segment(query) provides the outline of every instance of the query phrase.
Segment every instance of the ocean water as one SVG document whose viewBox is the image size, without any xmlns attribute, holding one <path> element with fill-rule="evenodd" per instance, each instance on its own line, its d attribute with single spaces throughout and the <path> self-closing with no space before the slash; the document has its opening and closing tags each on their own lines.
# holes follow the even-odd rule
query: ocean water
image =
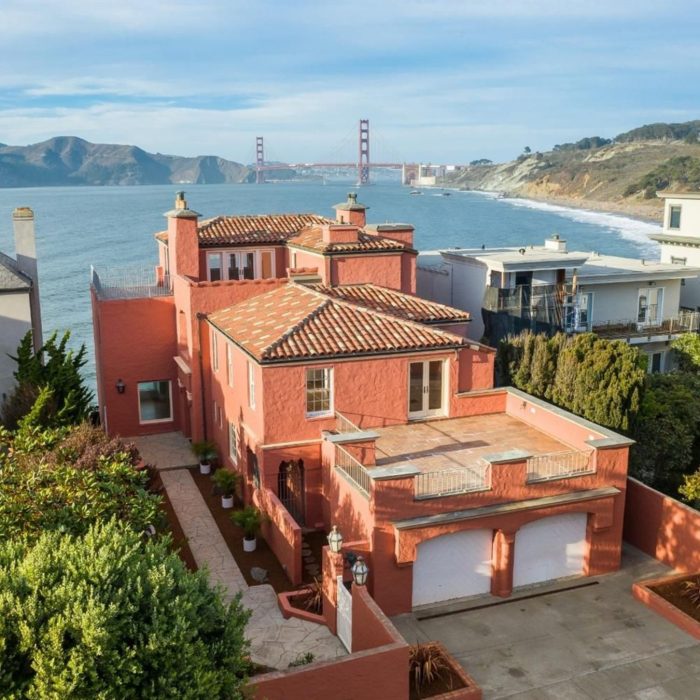
<svg viewBox="0 0 700 700">
<path fill-rule="evenodd" d="M 0 250 L 13 254 L 11 211 L 17 206 L 31 206 L 35 212 L 44 334 L 70 329 L 74 346 L 86 343 L 90 359 L 84 374 L 93 387 L 95 378 L 89 288 L 90 265 L 99 271 L 114 267 L 146 267 L 156 263 L 156 248 L 153 234 L 166 228 L 162 213 L 172 208 L 177 185 L 161 186 L 0 189 Z M 380 184 L 360 189 L 358 198 L 369 207 L 368 222 L 407 222 L 415 226 L 415 245 L 420 251 L 441 248 L 540 244 L 555 232 L 568 241 L 568 249 L 658 259 L 658 246 L 647 238 L 660 227 L 619 216 L 571 209 L 527 200 L 505 199 L 474 192 L 454 192 L 447 198 L 427 189 L 422 196 L 410 195 L 408 189 L 396 184 Z M 184 185 L 189 206 L 203 215 L 308 212 L 333 216 L 332 204 L 344 201 L 352 183 L 253 185 Z"/>
</svg>

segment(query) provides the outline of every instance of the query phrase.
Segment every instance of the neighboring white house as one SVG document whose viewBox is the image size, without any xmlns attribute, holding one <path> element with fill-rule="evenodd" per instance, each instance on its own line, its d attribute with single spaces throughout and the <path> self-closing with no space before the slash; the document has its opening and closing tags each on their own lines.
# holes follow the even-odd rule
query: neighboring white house
<svg viewBox="0 0 700 700">
<path fill-rule="evenodd" d="M 15 381 L 13 375 L 16 365 L 9 355 L 15 354 L 20 341 L 27 331 L 32 330 L 35 349 L 42 345 L 42 335 L 34 225 L 34 215 L 31 209 L 23 207 L 13 211 L 13 222 L 15 246 L 15 258 L 0 252 L 0 404 L 13 388 Z"/>
<path fill-rule="evenodd" d="M 700 193 L 657 193 L 658 196 L 664 199 L 664 209 L 663 230 L 661 234 L 655 234 L 650 237 L 661 244 L 661 262 L 700 267 Z M 700 277 L 687 281 L 681 292 L 681 307 L 700 311 Z"/>
<path fill-rule="evenodd" d="M 670 369 L 668 351 L 671 340 L 682 332 L 699 330 L 700 313 L 681 309 L 680 299 L 683 285 L 700 275 L 700 268 L 676 263 L 664 263 L 568 250 L 565 242 L 554 236 L 542 246 L 468 250 L 448 250 L 418 255 L 417 292 L 421 296 L 469 311 L 472 317 L 469 331 L 472 338 L 495 344 L 508 333 L 518 333 L 527 329 L 537 332 L 551 333 L 561 330 L 571 333 L 594 331 L 600 336 L 625 340 L 640 347 L 649 357 L 649 369 L 656 372 Z"/>
</svg>

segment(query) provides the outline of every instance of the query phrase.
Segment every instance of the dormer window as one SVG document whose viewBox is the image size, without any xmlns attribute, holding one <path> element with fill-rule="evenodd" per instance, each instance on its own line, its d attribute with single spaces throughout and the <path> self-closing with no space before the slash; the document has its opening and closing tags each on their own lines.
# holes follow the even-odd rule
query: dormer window
<svg viewBox="0 0 700 700">
<path fill-rule="evenodd" d="M 669 207 L 669 219 L 668 228 L 678 230 L 681 226 L 681 205 L 673 205 Z"/>
</svg>

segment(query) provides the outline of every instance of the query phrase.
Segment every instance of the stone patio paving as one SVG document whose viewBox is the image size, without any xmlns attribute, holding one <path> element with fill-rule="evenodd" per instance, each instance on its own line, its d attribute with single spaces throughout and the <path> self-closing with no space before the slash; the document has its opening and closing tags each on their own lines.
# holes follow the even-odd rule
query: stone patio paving
<svg viewBox="0 0 700 700">
<path fill-rule="evenodd" d="M 211 581 L 224 587 L 226 598 L 230 601 L 237 593 L 241 592 L 243 605 L 253 612 L 247 627 L 247 636 L 251 644 L 251 658 L 257 663 L 283 670 L 300 655 L 311 652 L 316 660 L 329 660 L 347 654 L 339 639 L 324 626 L 294 618 L 284 619 L 277 605 L 277 597 L 273 588 L 267 584 L 249 587 L 225 542 L 199 490 L 187 469 L 176 469 L 171 466 L 161 471 L 161 478 L 198 566 L 209 570 Z M 175 453 L 166 451 L 167 456 Z"/>
<path fill-rule="evenodd" d="M 199 463 L 192 453 L 190 441 L 180 432 L 170 432 L 162 434 L 124 438 L 124 442 L 133 442 L 146 464 L 154 465 L 158 471 L 195 466 Z"/>
</svg>

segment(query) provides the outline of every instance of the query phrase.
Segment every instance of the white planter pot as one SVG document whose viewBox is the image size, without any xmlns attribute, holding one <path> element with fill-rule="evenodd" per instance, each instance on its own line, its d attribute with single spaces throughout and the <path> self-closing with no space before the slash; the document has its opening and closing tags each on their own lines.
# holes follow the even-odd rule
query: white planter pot
<svg viewBox="0 0 700 700">
<path fill-rule="evenodd" d="M 252 552 L 256 550 L 256 547 L 257 543 L 256 539 L 249 540 L 244 538 L 243 541 L 243 547 L 245 552 Z"/>
<path fill-rule="evenodd" d="M 234 502 L 234 497 L 232 496 L 222 496 L 221 498 L 221 502 L 222 508 L 226 509 L 230 509 L 233 508 Z"/>
<path fill-rule="evenodd" d="M 207 463 L 201 463 L 201 461 L 199 465 L 200 469 L 200 474 L 205 475 L 206 475 L 210 474 L 211 468 L 211 464 Z"/>
</svg>

